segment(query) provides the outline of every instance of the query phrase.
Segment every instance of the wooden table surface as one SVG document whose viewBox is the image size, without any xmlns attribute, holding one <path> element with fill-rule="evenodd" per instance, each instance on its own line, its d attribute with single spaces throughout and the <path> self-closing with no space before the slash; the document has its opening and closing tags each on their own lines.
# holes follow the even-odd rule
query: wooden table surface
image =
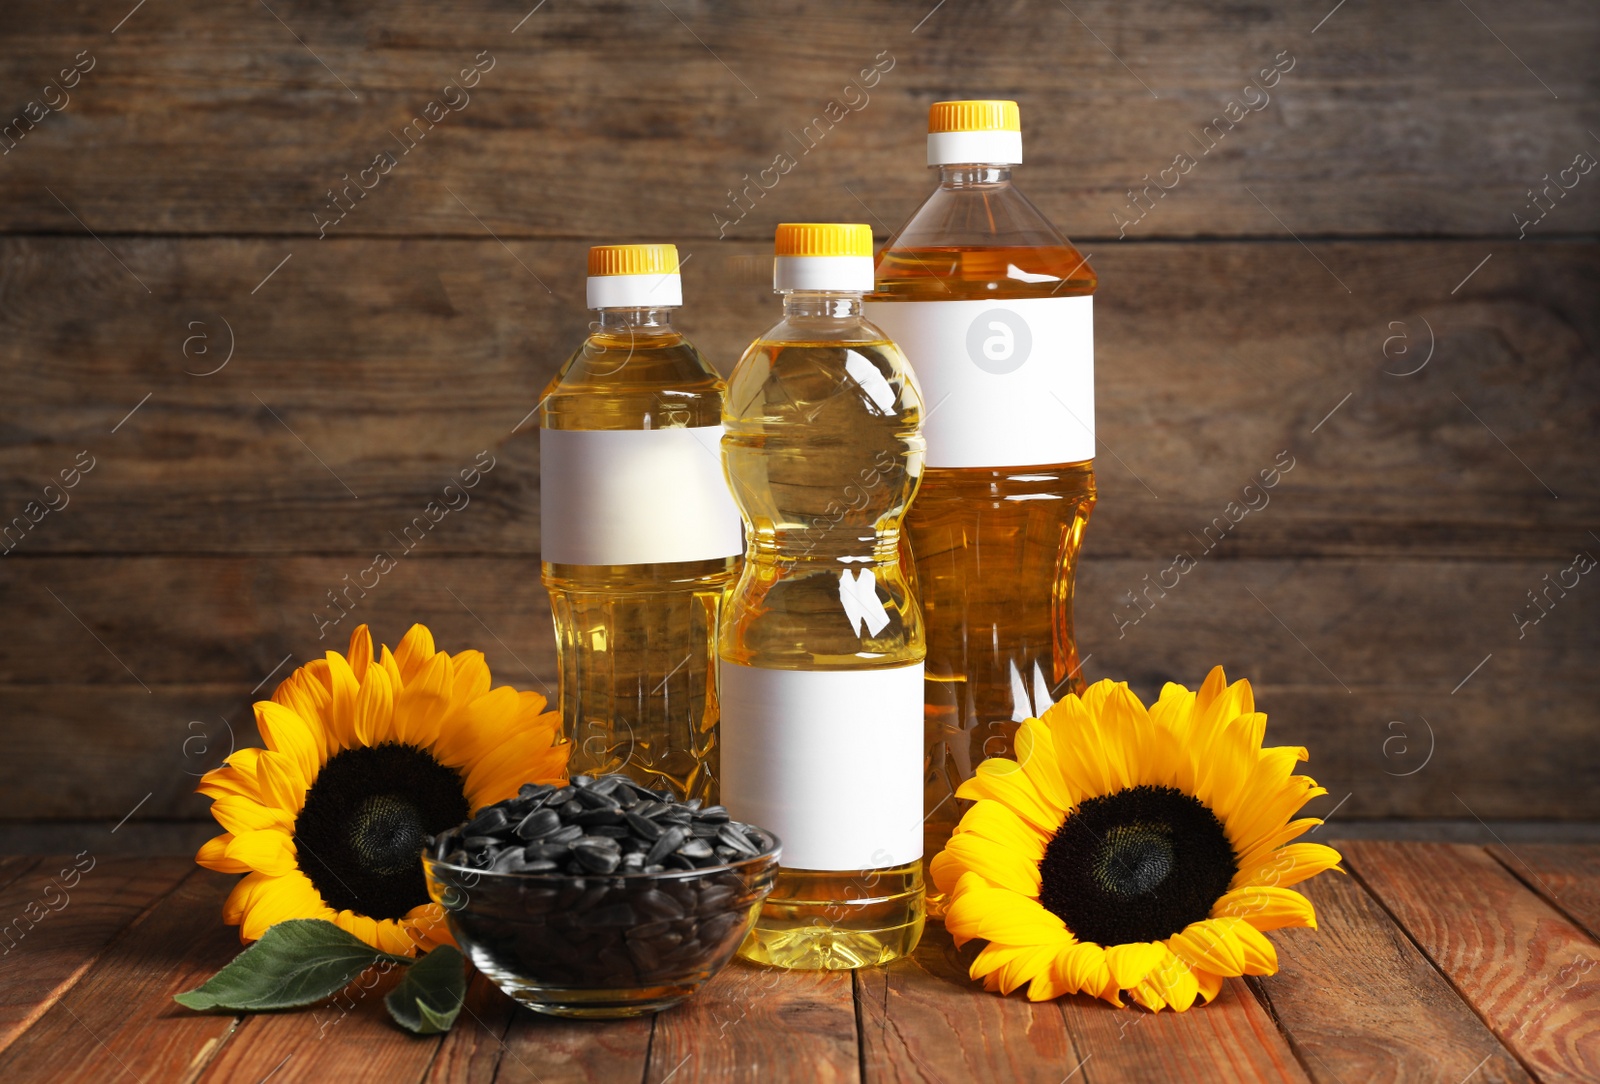
<svg viewBox="0 0 1600 1084">
<path fill-rule="evenodd" d="M 737 1081 L 1199 1081 L 1307 1080 L 1366 1084 L 1378 1080 L 1465 1082 L 1600 1080 L 1600 846 L 1518 844 L 1514 847 L 1352 841 L 1342 845 L 1352 876 L 1323 875 L 1304 887 L 1316 904 L 1322 929 L 1275 932 L 1282 970 L 1270 979 L 1229 982 L 1215 1004 L 1183 1014 L 1120 1011 L 1084 997 L 1039 1004 L 985 993 L 964 978 L 963 958 L 940 927 L 931 928 L 914 959 L 859 973 L 774 973 L 735 962 L 688 1003 L 652 1018 L 603 1023 L 558 1021 L 522 1011 L 478 977 L 456 1029 L 444 1038 L 414 1038 L 389 1023 L 376 992 L 299 1013 L 242 1017 L 191 1014 L 170 999 L 214 972 L 239 949 L 235 931 L 220 924 L 219 907 L 232 882 L 180 858 L 100 859 L 71 889 L 59 876 L 72 860 L 0 857 L 0 1065 L 0 1081 L 394 1081 L 398 1082 Z"/>
</svg>

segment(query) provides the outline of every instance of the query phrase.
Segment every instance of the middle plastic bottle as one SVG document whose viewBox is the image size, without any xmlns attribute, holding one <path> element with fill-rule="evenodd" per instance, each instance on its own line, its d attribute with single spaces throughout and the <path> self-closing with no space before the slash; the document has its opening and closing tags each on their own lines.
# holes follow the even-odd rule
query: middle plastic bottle
<svg viewBox="0 0 1600 1084">
<path fill-rule="evenodd" d="M 723 800 L 735 817 L 773 829 L 783 842 L 782 870 L 740 954 L 757 962 L 793 968 L 836 969 L 870 966 L 911 953 L 922 933 L 922 690 L 925 643 L 921 615 L 900 559 L 900 524 L 920 481 L 924 455 L 921 394 L 904 354 L 862 315 L 862 294 L 873 288 L 872 238 L 866 224 L 787 224 L 777 227 L 774 284 L 784 296 L 784 319 L 749 346 L 730 377 L 723 413 L 725 470 L 746 526 L 746 564 L 722 612 L 718 648 L 722 702 Z"/>
</svg>

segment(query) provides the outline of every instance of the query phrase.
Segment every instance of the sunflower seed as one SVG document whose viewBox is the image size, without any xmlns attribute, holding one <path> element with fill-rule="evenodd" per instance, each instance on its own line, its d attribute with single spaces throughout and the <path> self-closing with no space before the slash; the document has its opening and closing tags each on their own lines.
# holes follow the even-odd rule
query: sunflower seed
<svg viewBox="0 0 1600 1084">
<path fill-rule="evenodd" d="M 570 848 L 567 844 L 547 841 L 542 841 L 528 845 L 523 851 L 525 859 L 529 861 L 540 860 L 547 860 L 554 861 L 566 858 L 570 853 Z"/>
<path fill-rule="evenodd" d="M 729 824 L 722 826 L 717 835 L 719 841 L 743 855 L 750 857 L 757 856 L 761 852 L 747 839 L 743 832 Z"/>
<path fill-rule="evenodd" d="M 688 834 L 681 828 L 673 827 L 667 829 L 651 848 L 646 857 L 646 862 L 652 864 L 662 861 L 665 857 L 678 849 L 684 842 Z"/>
<path fill-rule="evenodd" d="M 619 808 L 616 802 L 606 793 L 589 788 L 575 791 L 574 797 L 585 806 L 591 809 L 610 809 Z"/>
<path fill-rule="evenodd" d="M 586 826 L 601 824 L 621 824 L 624 820 L 624 814 L 617 806 L 587 809 L 571 819 L 573 823 Z"/>
<path fill-rule="evenodd" d="M 557 788 L 551 784 L 540 784 L 528 783 L 521 786 L 518 793 L 519 797 L 526 799 L 539 799 L 555 792 Z"/>
<path fill-rule="evenodd" d="M 572 787 L 586 788 L 593 784 L 593 778 L 587 775 L 581 774 L 571 777 L 570 782 Z"/>
<path fill-rule="evenodd" d="M 508 817 L 506 811 L 501 807 L 497 805 L 487 807 L 469 822 L 467 826 L 467 831 L 474 836 L 487 836 L 496 834 L 505 828 L 508 823 Z"/>
<path fill-rule="evenodd" d="M 598 873 L 608 874 L 615 871 L 620 864 L 620 854 L 613 852 L 586 850 L 580 850 L 575 848 L 574 852 L 577 862 L 585 868 Z"/>
<path fill-rule="evenodd" d="M 463 846 L 470 851 L 482 850 L 497 846 L 500 841 L 493 836 L 477 835 L 470 835 L 462 840 Z"/>
<path fill-rule="evenodd" d="M 697 859 L 711 857 L 713 853 L 711 845 L 703 839 L 692 838 L 678 848 L 677 853 L 684 856 Z"/>
<path fill-rule="evenodd" d="M 717 837 L 720 827 L 716 824 L 696 820 L 689 826 L 691 833 L 695 838 L 712 839 Z"/>
<path fill-rule="evenodd" d="M 726 808 L 720 805 L 716 805 L 699 810 L 696 815 L 696 820 L 705 822 L 724 823 L 728 822 L 730 817 Z"/>
<path fill-rule="evenodd" d="M 543 842 L 565 844 L 569 845 L 583 837 L 583 830 L 581 826 L 575 825 L 566 825 L 544 839 Z"/>
<path fill-rule="evenodd" d="M 537 809 L 526 816 L 516 827 L 515 834 L 523 840 L 531 841 L 551 834 L 561 827 L 560 816 L 553 811 L 548 809 Z"/>
<path fill-rule="evenodd" d="M 589 827 L 587 831 L 588 836 L 614 839 L 621 843 L 632 839 L 631 829 L 625 825 L 602 824 Z"/>
<path fill-rule="evenodd" d="M 636 812 L 630 811 L 624 814 L 624 818 L 628 826 L 638 835 L 646 840 L 653 841 L 660 838 L 664 830 L 661 826 L 648 818 Z"/>
</svg>

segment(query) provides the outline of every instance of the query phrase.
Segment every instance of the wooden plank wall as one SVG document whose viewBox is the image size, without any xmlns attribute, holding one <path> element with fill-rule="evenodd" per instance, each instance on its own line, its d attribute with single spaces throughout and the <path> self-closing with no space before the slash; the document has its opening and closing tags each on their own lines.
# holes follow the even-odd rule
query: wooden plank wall
<svg viewBox="0 0 1600 1084">
<path fill-rule="evenodd" d="M 1381 5 L 911 0 L 870 4 L 713 0 L 201 3 L 197 0 L 7 0 L 0 31 L 0 514 L 52 507 L 0 558 L 0 710 L 9 749 L 0 762 L 0 819 L 201 819 L 194 775 L 253 737 L 247 706 L 257 685 L 343 640 L 358 619 L 390 642 L 420 619 L 450 648 L 482 646 L 500 678 L 534 688 L 554 673 L 546 601 L 538 582 L 537 453 L 525 416 L 584 326 L 582 252 L 595 241 L 674 240 L 686 254 L 684 325 L 724 370 L 774 315 L 765 251 L 778 220 L 869 219 L 882 240 L 926 195 L 922 126 L 929 102 L 954 95 L 1017 98 L 1027 127 L 1023 189 L 1090 254 L 1103 282 L 1097 308 L 1101 504 L 1089 531 L 1079 597 L 1088 675 L 1126 678 L 1148 696 L 1167 678 L 1196 683 L 1213 662 L 1254 680 L 1277 741 L 1307 744 L 1340 818 L 1591 819 L 1599 816 L 1600 579 L 1575 570 L 1600 549 L 1595 440 L 1600 399 L 1600 199 L 1599 10 L 1582 0 Z M 328 596 L 374 562 L 461 469 L 491 463 L 477 486 L 334 625 Z M 1293 467 L 1215 544 L 1254 475 L 1275 464 Z M 1148 590 L 1182 551 L 1195 559 L 1176 587 Z"/>
</svg>

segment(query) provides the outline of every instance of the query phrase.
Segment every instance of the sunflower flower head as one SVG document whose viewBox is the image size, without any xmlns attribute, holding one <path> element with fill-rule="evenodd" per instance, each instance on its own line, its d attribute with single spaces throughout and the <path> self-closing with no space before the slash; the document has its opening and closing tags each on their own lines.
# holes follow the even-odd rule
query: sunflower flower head
<svg viewBox="0 0 1600 1084">
<path fill-rule="evenodd" d="M 956 794 L 976 801 L 930 869 L 936 886 L 950 897 L 945 923 L 958 945 L 977 938 L 987 942 L 970 969 L 989 989 L 1007 993 L 1025 985 L 1033 1001 L 1081 991 L 1123 1007 L 1122 992 L 1147 1009 L 1185 1011 L 1199 998 L 1210 1002 L 1228 977 L 1276 972 L 1276 952 L 1262 931 L 1316 924 L 1311 903 L 1289 887 L 1338 864 L 1341 855 L 1325 845 L 1290 842 L 1321 821 L 1291 818 L 1307 801 L 1327 791 L 1293 772 L 1308 752 L 1298 747 L 1262 748 L 1266 716 L 1256 712 L 1247 680 L 1228 685 L 1221 667 L 1213 669 L 1197 693 L 1170 682 L 1149 711 L 1124 684 L 1104 680 L 1023 723 L 1016 736 L 1017 760 L 987 759 Z"/>
<path fill-rule="evenodd" d="M 375 658 L 367 625 L 353 631 L 347 656 L 332 651 L 298 669 L 277 687 L 270 700 L 255 703 L 255 717 L 265 748 L 240 749 L 203 778 L 198 790 L 213 799 L 211 811 L 225 832 L 202 845 L 196 861 L 218 872 L 245 874 L 224 903 L 224 921 L 241 927 L 241 940 L 255 941 L 276 922 L 296 918 L 325 919 L 383 951 L 404 955 L 451 940 L 440 907 L 430 902 L 419 857 L 426 837 L 461 823 L 483 806 L 514 796 L 522 783 L 563 780 L 570 747 L 559 738 L 559 717 L 539 694 L 492 686 L 489 670 L 481 652 L 439 653 L 427 627 L 413 625 L 392 654 L 386 645 Z"/>
</svg>

